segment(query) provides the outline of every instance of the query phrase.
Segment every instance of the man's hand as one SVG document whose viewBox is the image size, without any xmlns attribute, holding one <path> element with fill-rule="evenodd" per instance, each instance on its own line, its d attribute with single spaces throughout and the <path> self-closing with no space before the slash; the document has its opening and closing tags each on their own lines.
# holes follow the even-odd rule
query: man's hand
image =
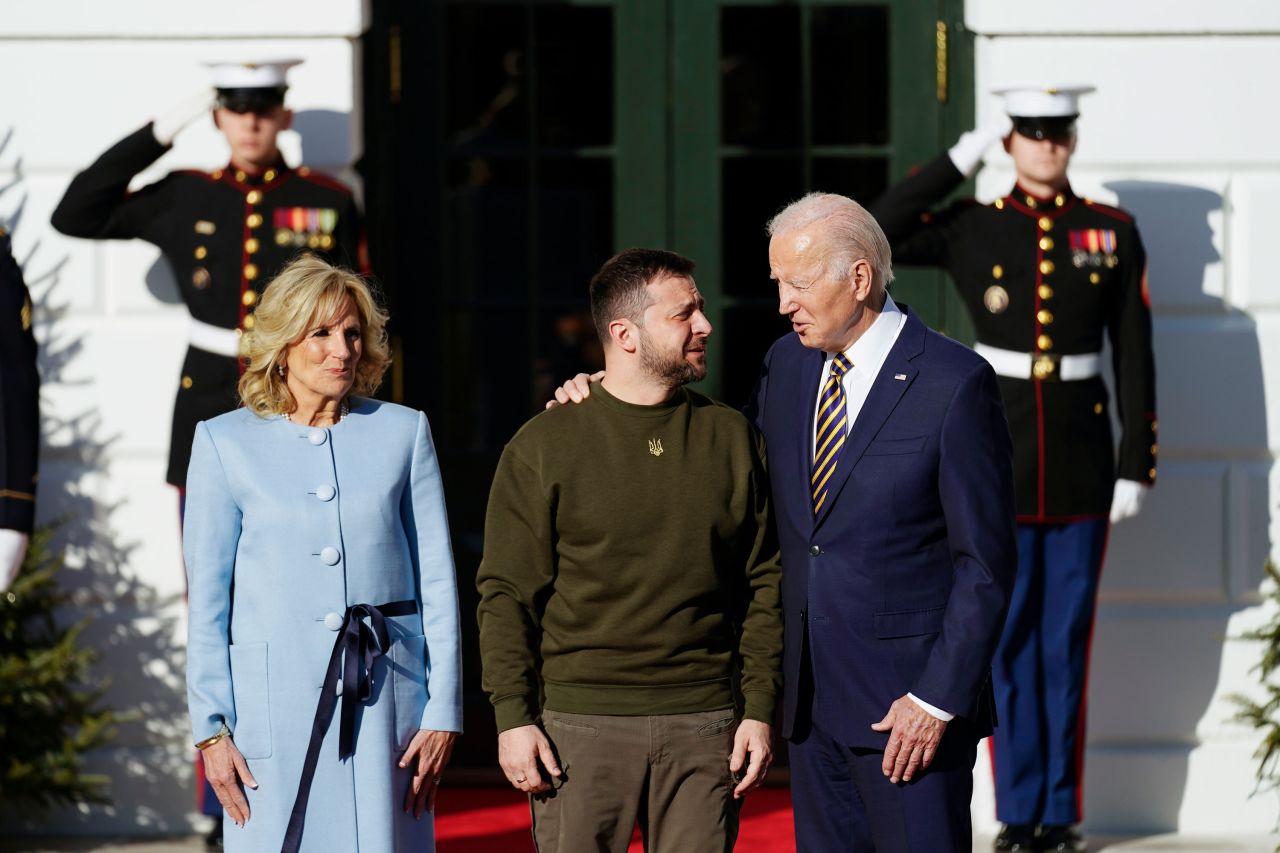
<svg viewBox="0 0 1280 853">
<path fill-rule="evenodd" d="M 419 820 L 424 810 L 433 812 L 441 775 L 450 758 L 452 749 L 457 736 L 457 732 L 422 729 L 416 733 L 399 761 L 399 767 L 404 768 L 414 764 L 411 782 L 404 801 L 404 813 L 412 813 Z"/>
<path fill-rule="evenodd" d="M 1118 479 L 1115 484 L 1113 495 L 1113 502 L 1110 513 L 1110 520 L 1112 524 L 1134 517 L 1139 513 L 1150 487 L 1140 482 L 1123 479 Z"/>
<path fill-rule="evenodd" d="M 891 732 L 885 751 L 881 770 L 891 783 L 909 782 L 918 771 L 922 771 L 931 764 L 946 727 L 947 723 L 928 713 L 907 695 L 895 701 L 883 719 L 870 727 L 877 732 Z"/>
<path fill-rule="evenodd" d="M 739 799 L 749 790 L 762 784 L 772 762 L 772 730 L 769 724 L 744 718 L 738 726 L 735 734 L 733 751 L 730 760 L 729 768 L 732 773 L 738 774 L 749 754 L 750 759 L 745 773 L 733 791 L 734 798 Z"/>
<path fill-rule="evenodd" d="M 241 786 L 241 782 L 256 790 L 258 786 L 243 757 L 230 737 L 225 737 L 202 750 L 205 775 L 226 813 L 237 826 L 243 827 L 251 814 Z"/>
<path fill-rule="evenodd" d="M 0 592 L 6 591 L 17 576 L 25 557 L 29 539 L 28 535 L 19 531 L 0 527 Z"/>
<path fill-rule="evenodd" d="M 602 381 L 606 373 L 602 370 L 590 375 L 580 372 L 554 391 L 554 400 L 549 401 L 545 404 L 545 408 L 550 409 L 562 404 L 566 404 L 571 401 L 576 404 L 580 403 L 590 395 L 590 383 Z"/>
<path fill-rule="evenodd" d="M 536 725 L 526 725 L 500 732 L 498 740 L 499 762 L 506 777 L 516 789 L 526 793 L 537 793 L 550 790 L 551 786 L 543 777 L 538 762 L 554 777 L 558 779 L 562 772 L 556 760 L 550 743 L 543 731 Z"/>
</svg>

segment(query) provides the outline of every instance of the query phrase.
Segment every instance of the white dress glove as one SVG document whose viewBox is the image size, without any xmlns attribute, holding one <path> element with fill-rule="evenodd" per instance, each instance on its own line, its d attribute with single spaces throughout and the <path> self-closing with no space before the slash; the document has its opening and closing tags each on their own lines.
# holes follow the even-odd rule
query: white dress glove
<svg viewBox="0 0 1280 853">
<path fill-rule="evenodd" d="M 1148 485 L 1136 481 L 1120 479 L 1115 482 L 1110 518 L 1112 524 L 1136 516 L 1140 511 L 1144 500 L 1150 488 Z"/>
<path fill-rule="evenodd" d="M 6 591 L 15 579 L 25 557 L 28 544 L 28 535 L 12 529 L 0 528 L 0 592 Z"/>
<path fill-rule="evenodd" d="M 1001 114 L 999 118 L 975 129 L 962 134 L 957 142 L 948 152 L 951 160 L 956 167 L 966 178 L 972 175 L 982 161 L 984 154 L 990 146 L 1003 139 L 1012 132 L 1012 121 L 1007 115 Z"/>
<path fill-rule="evenodd" d="M 207 89 L 189 97 L 171 109 L 155 118 L 153 124 L 153 135 L 160 144 L 167 147 L 171 145 L 179 132 L 201 116 L 209 113 L 215 108 L 216 98 L 214 90 Z"/>
</svg>

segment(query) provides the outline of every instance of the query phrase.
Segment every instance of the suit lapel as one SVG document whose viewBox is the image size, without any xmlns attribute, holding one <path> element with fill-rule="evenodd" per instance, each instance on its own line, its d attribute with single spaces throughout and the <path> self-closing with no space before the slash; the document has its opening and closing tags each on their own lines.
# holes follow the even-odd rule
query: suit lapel
<svg viewBox="0 0 1280 853">
<path fill-rule="evenodd" d="M 787 446 L 783 470 L 792 472 L 788 476 L 793 478 L 804 501 L 787 501 L 781 503 L 796 513 L 797 529 L 806 529 L 812 522 L 813 516 L 810 483 L 812 460 L 813 420 L 815 412 L 818 388 L 826 354 L 820 351 L 806 349 L 801 354 L 799 379 L 791 387 L 793 394 L 788 401 L 790 410 L 795 413 L 793 422 L 797 428 L 786 430 Z"/>
<path fill-rule="evenodd" d="M 831 511 L 852 471 L 916 377 L 919 371 L 912 361 L 923 349 L 925 326 L 904 304 L 900 308 L 907 316 L 906 323 L 875 378 L 867 398 L 852 427 L 828 487 L 828 498 L 814 521 L 814 527 L 819 527 Z"/>
</svg>

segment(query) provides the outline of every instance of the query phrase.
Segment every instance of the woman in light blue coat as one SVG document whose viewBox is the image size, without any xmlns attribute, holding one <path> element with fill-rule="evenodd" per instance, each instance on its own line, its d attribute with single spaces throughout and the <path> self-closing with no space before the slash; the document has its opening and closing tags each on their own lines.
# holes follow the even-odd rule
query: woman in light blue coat
<svg viewBox="0 0 1280 853">
<path fill-rule="evenodd" d="M 310 256 L 289 265 L 265 290 L 248 341 L 249 365 L 239 385 L 244 408 L 198 425 L 188 476 L 184 545 L 189 584 L 188 696 L 194 739 L 203 752 L 207 774 L 225 810 L 227 851 L 330 851 L 382 853 L 434 850 L 431 810 L 439 779 L 461 726 L 461 666 L 456 584 L 439 470 L 426 417 L 416 410 L 355 396 L 375 390 L 389 363 L 385 319 L 362 279 Z"/>
</svg>

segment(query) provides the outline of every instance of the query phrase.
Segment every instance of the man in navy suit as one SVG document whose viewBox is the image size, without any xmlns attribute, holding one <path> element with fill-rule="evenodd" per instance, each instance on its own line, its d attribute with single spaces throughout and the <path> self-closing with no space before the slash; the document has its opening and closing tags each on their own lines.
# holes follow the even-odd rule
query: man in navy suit
<svg viewBox="0 0 1280 853">
<path fill-rule="evenodd" d="M 779 291 L 779 311 L 790 318 L 794 332 L 773 344 L 747 412 L 765 433 L 784 566 L 785 652 L 784 735 L 789 738 L 797 848 L 802 851 L 954 851 L 971 849 L 970 803 L 976 744 L 993 726 L 990 665 L 1002 628 L 1015 573 L 1016 547 L 1011 441 L 994 372 L 981 356 L 935 332 L 886 293 L 893 276 L 888 242 L 873 218 L 856 202 L 838 195 L 812 194 L 790 205 L 769 223 L 771 272 Z"/>
</svg>

